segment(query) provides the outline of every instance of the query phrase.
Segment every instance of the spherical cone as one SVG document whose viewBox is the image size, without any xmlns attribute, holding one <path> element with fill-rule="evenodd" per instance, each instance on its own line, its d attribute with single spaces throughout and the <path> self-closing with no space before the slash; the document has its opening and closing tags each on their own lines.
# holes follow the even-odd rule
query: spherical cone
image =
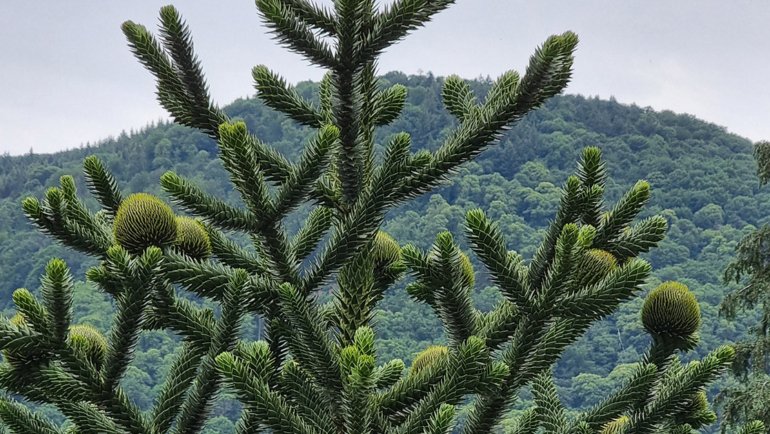
<svg viewBox="0 0 770 434">
<path fill-rule="evenodd" d="M 617 259 L 610 253 L 604 250 L 598 249 L 588 249 L 581 259 L 576 269 L 576 280 L 578 283 L 577 287 L 582 287 L 595 284 L 608 275 L 611 271 L 617 267 Z"/>
<path fill-rule="evenodd" d="M 644 327 L 652 336 L 680 348 L 695 337 L 700 326 L 701 319 L 699 306 L 695 297 L 684 284 L 676 282 L 665 282 L 650 292 L 642 308 L 641 316 Z"/>
<path fill-rule="evenodd" d="M 624 415 L 619 417 L 605 425 L 602 430 L 600 434 L 611 434 L 622 433 L 624 429 L 630 422 L 630 418 Z"/>
<path fill-rule="evenodd" d="M 381 230 L 376 233 L 372 250 L 372 257 L 376 267 L 381 268 L 387 267 L 399 261 L 401 257 L 401 249 L 397 241 L 392 236 Z"/>
<path fill-rule="evenodd" d="M 412 372 L 417 373 L 444 358 L 448 356 L 448 348 L 444 346 L 433 345 L 420 352 L 415 358 L 412 363 Z"/>
<path fill-rule="evenodd" d="M 82 325 L 74 325 L 70 327 L 69 334 L 69 343 L 73 351 L 81 355 L 91 362 L 97 368 L 101 367 L 107 350 L 108 344 L 106 338 L 95 328 L 89 325 L 84 324 Z"/>
<path fill-rule="evenodd" d="M 187 255 L 196 259 L 205 259 L 209 257 L 211 253 L 211 244 L 209 236 L 202 224 L 198 221 L 192 218 L 186 217 L 176 217 L 177 227 L 177 236 L 174 245 Z"/>
<path fill-rule="evenodd" d="M 174 214 L 171 208 L 157 197 L 144 193 L 137 193 L 129 196 L 121 203 L 115 218 L 113 228 L 115 239 L 120 245 L 128 251 L 135 254 L 143 252 L 148 246 L 156 246 L 160 247 L 170 244 L 175 240 L 177 233 L 177 227 Z"/>
</svg>

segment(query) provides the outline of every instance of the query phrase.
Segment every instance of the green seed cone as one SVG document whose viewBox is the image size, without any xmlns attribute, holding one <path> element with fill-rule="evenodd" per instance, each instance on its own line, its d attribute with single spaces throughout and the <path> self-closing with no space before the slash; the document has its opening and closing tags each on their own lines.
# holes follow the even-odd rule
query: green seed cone
<svg viewBox="0 0 770 434">
<path fill-rule="evenodd" d="M 642 308 L 641 316 L 644 327 L 654 338 L 680 349 L 687 348 L 689 343 L 695 339 L 701 322 L 700 309 L 695 297 L 684 284 L 676 282 L 665 282 L 650 292 Z"/>
<path fill-rule="evenodd" d="M 427 348 L 418 354 L 413 361 L 411 367 L 413 373 L 417 373 L 444 358 L 448 356 L 448 348 L 445 346 L 432 345 Z"/>
<path fill-rule="evenodd" d="M 88 360 L 98 369 L 103 363 L 107 350 L 108 344 L 106 338 L 95 328 L 89 325 L 84 324 L 71 326 L 69 332 L 69 344 L 75 353 L 80 354 Z"/>
<path fill-rule="evenodd" d="M 397 241 L 386 232 L 379 230 L 375 235 L 369 254 L 370 258 L 374 267 L 374 271 L 375 285 L 378 289 L 374 299 L 378 300 L 382 292 L 400 277 L 404 272 L 406 268 L 401 258 L 401 248 Z"/>
<path fill-rule="evenodd" d="M 143 252 L 148 246 L 156 246 L 160 247 L 170 244 L 177 238 L 177 227 L 174 214 L 171 208 L 157 197 L 144 193 L 137 193 L 129 196 L 121 203 L 115 218 L 113 228 L 115 238 L 118 243 L 129 252 L 136 254 Z"/>
<path fill-rule="evenodd" d="M 198 221 L 189 217 L 176 217 L 177 229 L 177 236 L 174 245 L 184 253 L 189 256 L 196 259 L 207 259 L 211 254 L 211 244 L 209 236 L 202 224 Z"/>
<path fill-rule="evenodd" d="M 375 236 L 374 243 L 372 250 L 372 258 L 376 267 L 379 268 L 385 268 L 398 262 L 401 258 L 401 249 L 397 241 L 392 236 L 385 232 L 380 230 Z"/>
<path fill-rule="evenodd" d="M 617 259 L 609 252 L 599 249 L 591 249 L 586 251 L 584 255 L 581 259 L 576 269 L 576 280 L 578 283 L 578 287 L 588 286 L 596 283 L 608 275 L 611 271 L 617 267 Z"/>
</svg>

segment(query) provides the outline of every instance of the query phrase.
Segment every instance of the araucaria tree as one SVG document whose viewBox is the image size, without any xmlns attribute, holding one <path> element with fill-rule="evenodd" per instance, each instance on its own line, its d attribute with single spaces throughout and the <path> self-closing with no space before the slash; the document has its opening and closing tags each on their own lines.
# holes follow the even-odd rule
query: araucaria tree
<svg viewBox="0 0 770 434">
<path fill-rule="evenodd" d="M 38 227 L 63 244 L 101 259 L 86 277 L 115 300 L 114 325 L 108 337 L 72 320 L 72 277 L 62 260 L 50 261 L 37 296 L 24 288 L 13 293 L 18 316 L 0 321 L 0 342 L 5 362 L 0 369 L 0 386 L 10 394 L 0 399 L 0 418 L 14 433 L 197 433 L 203 428 L 216 395 L 227 387 L 243 404 L 238 433 L 492 433 L 522 388 L 530 386 L 537 405 L 522 416 L 515 432 L 645 433 L 689 432 L 715 420 L 702 390 L 733 360 L 733 348 L 720 348 L 700 361 L 682 365 L 676 355 L 696 345 L 700 316 L 697 302 L 685 286 L 671 281 L 650 292 L 641 317 L 652 338 L 652 346 L 626 385 L 587 413 L 568 418 L 558 399 L 549 371 L 561 352 L 593 323 L 636 294 L 650 273 L 650 265 L 637 257 L 655 246 L 664 236 L 666 221 L 658 215 L 633 223 L 650 195 L 647 182 L 638 182 L 611 208 L 603 204 L 605 171 L 598 148 L 585 149 L 575 175 L 564 183 L 561 205 L 535 255 L 527 260 L 509 249 L 498 228 L 480 209 L 467 212 L 467 235 L 474 252 L 505 298 L 490 312 L 479 312 L 470 301 L 476 272 L 449 232 L 438 235 L 430 252 L 399 244 L 379 228 L 387 211 L 437 186 L 460 165 L 474 158 L 524 115 L 564 89 L 570 77 L 577 37 L 570 32 L 548 38 L 532 57 L 524 74 L 503 73 L 482 101 L 457 76 L 446 79 L 443 101 L 458 123 L 435 152 L 417 149 L 406 132 L 375 144 L 375 128 L 393 122 L 405 104 L 405 87 L 384 88 L 377 82 L 376 59 L 387 48 L 455 2 L 448 0 L 400 0 L 379 8 L 373 0 L 336 0 L 330 9 L 302 0 L 257 0 L 258 10 L 280 43 L 329 71 L 320 85 L 318 104 L 301 98 L 280 76 L 261 65 L 253 69 L 258 94 L 265 104 L 316 131 L 293 162 L 249 132 L 244 123 L 231 120 L 211 100 L 186 26 L 173 6 L 162 8 L 158 38 L 133 21 L 122 26 L 133 52 L 157 79 L 157 97 L 177 122 L 203 131 L 218 142 L 221 160 L 242 200 L 242 207 L 226 203 L 174 173 L 163 174 L 160 184 L 177 205 L 194 217 L 178 217 L 162 200 L 144 193 L 125 195 L 98 158 L 85 159 L 86 178 L 102 209 L 94 213 L 79 200 L 71 177 L 62 177 L 61 187 L 49 189 L 42 201 L 26 198 L 22 208 Z M 406 288 L 414 299 L 430 305 L 443 323 L 449 345 L 429 347 L 407 368 L 402 360 L 378 360 L 374 312 L 385 291 L 408 274 L 413 279 Z M 176 333 L 184 342 L 151 410 L 142 413 L 120 386 L 140 333 L 154 328 Z M 267 325 L 264 340 L 250 343 L 239 338 L 239 327 L 247 314 L 260 315 Z M 56 406 L 68 421 L 59 428 L 15 400 L 19 397 Z M 303 203 L 312 208 L 298 232 L 289 235 L 283 221 Z M 190 302 L 185 292 L 218 304 L 216 313 Z M 459 427 L 454 414 L 458 406 L 471 406 Z M 321 289 L 332 291 L 333 300 L 323 305 L 316 296 Z M 234 233 L 245 234 L 253 245 L 245 247 L 230 237 Z M 751 425 L 746 432 L 761 432 L 760 425 Z"/>
</svg>

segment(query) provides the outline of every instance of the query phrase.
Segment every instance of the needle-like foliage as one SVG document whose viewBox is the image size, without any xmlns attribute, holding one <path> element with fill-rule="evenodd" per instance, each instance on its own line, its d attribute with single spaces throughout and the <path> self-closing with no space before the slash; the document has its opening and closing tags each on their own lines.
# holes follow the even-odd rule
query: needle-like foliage
<svg viewBox="0 0 770 434">
<path fill-rule="evenodd" d="M 89 326 L 72 323 L 72 276 L 63 261 L 50 261 L 37 296 L 24 289 L 13 294 L 18 316 L 0 319 L 0 387 L 10 394 L 0 398 L 0 420 L 16 434 L 94 433 L 187 434 L 202 432 L 216 397 L 226 389 L 244 404 L 237 433 L 348 434 L 492 433 L 522 389 L 530 386 L 537 405 L 520 418 L 515 432 L 687 432 L 713 421 L 701 391 L 732 361 L 733 349 L 722 347 L 701 360 L 683 366 L 675 356 L 696 343 L 700 312 L 686 287 L 672 283 L 650 296 L 643 315 L 654 343 L 627 384 L 587 413 L 572 418 L 561 404 L 549 371 L 562 352 L 591 326 L 640 292 L 652 269 L 640 256 L 662 241 L 667 223 L 659 216 L 634 223 L 650 196 L 649 184 L 640 181 L 612 206 L 604 206 L 605 168 L 598 148 L 584 150 L 576 172 L 563 186 L 561 205 L 532 259 L 510 250 L 497 225 L 480 210 L 468 211 L 466 226 L 471 248 L 503 295 L 501 303 L 485 314 L 473 305 L 475 270 L 451 233 L 440 233 L 429 251 L 402 245 L 379 229 L 388 210 L 429 191 L 493 143 L 518 120 L 564 89 L 570 79 L 577 36 L 570 32 L 549 37 L 532 55 L 524 73 L 505 72 L 482 99 L 457 76 L 446 80 L 442 99 L 458 121 L 435 152 L 424 151 L 404 132 L 375 144 L 375 129 L 398 118 L 407 96 L 404 86 L 383 87 L 376 77 L 377 58 L 382 52 L 455 2 L 451 0 L 398 0 L 380 8 L 374 0 L 335 0 L 329 9 L 307 0 L 256 0 L 256 7 L 278 42 L 329 72 L 320 85 L 319 103 L 304 99 L 278 74 L 261 65 L 253 69 L 256 90 L 266 105 L 315 130 L 298 159 L 287 158 L 218 108 L 211 99 L 189 29 L 173 6 L 161 8 L 158 36 L 130 20 L 122 26 L 132 52 L 157 80 L 157 99 L 178 123 L 200 130 L 217 141 L 222 162 L 243 202 L 237 206 L 208 194 L 178 173 L 165 173 L 159 182 L 175 205 L 193 217 L 177 216 L 161 199 L 142 193 L 127 196 L 97 157 L 84 162 L 88 185 L 103 209 L 95 214 L 78 198 L 72 178 L 66 177 L 41 200 L 28 197 L 22 207 L 34 224 L 62 244 L 98 258 L 101 262 L 86 274 L 94 286 L 113 297 L 116 310 L 112 329 L 105 337 Z M 402 360 L 380 360 L 376 352 L 375 310 L 387 289 L 409 274 L 408 294 L 431 307 L 445 328 L 449 344 L 427 348 L 408 369 Z M 142 331 L 165 329 L 184 341 L 151 409 L 142 412 L 120 385 Z M 60 428 L 15 401 L 20 396 L 30 402 L 55 405 L 68 421 Z M 262 341 L 239 340 L 239 329 L 250 313 L 260 316 L 267 326 Z M 290 234 L 284 220 L 302 204 L 312 208 L 302 228 Z M 216 311 L 188 301 L 197 296 L 217 306 Z M 457 409 L 469 403 L 464 423 L 458 427 Z M 317 296 L 320 291 L 332 291 L 331 303 L 321 304 Z M 253 243 L 247 248 L 230 237 L 234 231 Z"/>
</svg>

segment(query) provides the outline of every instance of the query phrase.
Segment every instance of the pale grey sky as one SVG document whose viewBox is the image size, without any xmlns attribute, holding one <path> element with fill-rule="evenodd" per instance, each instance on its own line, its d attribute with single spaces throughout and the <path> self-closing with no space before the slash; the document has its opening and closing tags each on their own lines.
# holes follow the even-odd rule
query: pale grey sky
<svg viewBox="0 0 770 434">
<path fill-rule="evenodd" d="M 582 38 L 576 57 L 574 80 L 566 92 L 608 98 L 613 95 L 620 102 L 692 114 L 754 140 L 770 139 L 770 2 L 766 0 L 457 0 L 457 4 L 386 53 L 380 63 L 381 72 L 396 70 L 413 73 L 430 71 L 437 75 L 459 74 L 464 77 L 495 76 L 508 69 L 522 70 L 534 48 L 551 34 L 573 29 Z M 119 27 L 123 20 L 132 19 L 154 29 L 159 8 L 170 0 L 101 1 L 93 0 L 47 0 L 25 1 L 3 0 L 0 4 L 0 153 L 51 152 L 98 140 L 166 116 L 155 100 L 153 79 L 131 56 Z M 215 100 L 222 105 L 253 92 L 250 71 L 255 64 L 266 64 L 292 82 L 319 78 L 322 73 L 277 45 L 262 26 L 252 0 L 178 0 L 173 2 L 187 18 Z"/>
</svg>

